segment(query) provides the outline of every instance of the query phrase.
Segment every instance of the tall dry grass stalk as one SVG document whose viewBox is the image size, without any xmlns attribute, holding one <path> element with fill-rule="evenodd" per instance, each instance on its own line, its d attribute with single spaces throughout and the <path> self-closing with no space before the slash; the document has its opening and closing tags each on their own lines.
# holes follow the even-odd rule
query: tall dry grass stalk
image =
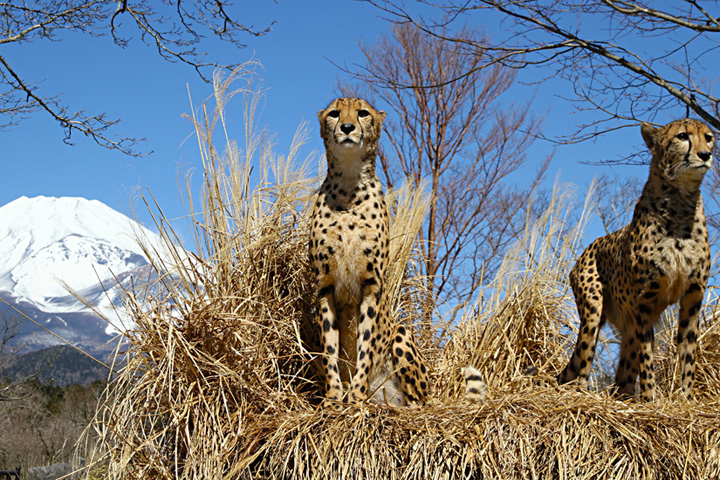
<svg viewBox="0 0 720 480">
<path fill-rule="evenodd" d="M 705 328 L 699 338 L 698 373 L 699 400 L 680 404 L 669 395 L 652 404 L 616 400 L 605 392 L 580 391 L 572 387 L 557 388 L 552 378 L 566 362 L 574 335 L 575 309 L 565 277 L 577 253 L 587 213 L 577 222 L 570 222 L 571 196 L 566 187 L 557 187 L 546 213 L 532 221 L 481 298 L 458 326 L 425 325 L 420 343 L 431 369 L 434 386 L 427 405 L 399 408 L 370 405 L 349 406 L 341 412 L 326 410 L 316 402 L 318 391 L 305 338 L 315 330 L 310 327 L 315 294 L 307 266 L 307 211 L 318 179 L 305 172 L 320 159 L 315 154 L 299 162 L 299 150 L 308 135 L 301 127 L 287 156 L 276 155 L 269 137 L 253 123 L 261 95 L 251 66 L 226 79 L 215 77 L 215 110 L 205 105 L 193 115 L 204 169 L 201 201 L 188 203 L 195 245 L 191 254 L 177 247 L 177 237 L 158 206 L 156 221 L 167 246 L 161 254 L 147 247 L 158 271 L 165 273 L 143 303 L 129 291 L 129 310 L 137 325 L 126 334 L 129 341 L 128 364 L 109 390 L 92 426 L 101 441 L 87 444 L 83 454 L 90 460 L 86 477 L 101 473 L 104 478 L 221 479 L 477 479 L 716 478 L 720 474 L 719 333 L 715 300 L 706 310 Z M 392 215 L 388 288 L 395 317 L 413 325 L 421 316 L 419 282 L 407 274 L 419 260 L 414 242 L 428 202 L 424 190 L 407 187 L 387 195 Z M 470 363 L 482 370 L 490 385 L 487 403 L 476 406 L 463 403 L 461 368 Z M 233 94 L 245 101 L 245 143 L 242 149 L 230 141 L 223 107 Z M 660 348 L 658 369 L 672 376 L 672 348 Z M 523 368 L 533 365 L 539 370 L 534 378 L 523 377 Z M 447 338 L 438 332 L 451 327 Z"/>
<path fill-rule="evenodd" d="M 446 349 L 446 359 L 453 362 L 445 370 L 455 378 L 447 384 L 456 387 L 443 389 L 455 396 L 462 385 L 458 383 L 459 373 L 465 365 L 473 365 L 483 373 L 489 385 L 499 388 L 520 377 L 526 367 L 536 367 L 541 376 L 551 372 L 565 359 L 568 333 L 572 332 L 574 306 L 566 280 L 569 269 L 576 254 L 588 216 L 588 202 L 594 192 L 589 191 L 580 221 L 573 225 L 569 220 L 570 213 L 575 210 L 572 202 L 573 196 L 571 186 L 556 184 L 546 210 L 537 218 L 530 218 L 532 208 L 528 207 L 528 217 L 523 235 L 506 253 L 495 277 L 482 291 L 480 297 L 464 316 Z"/>
</svg>

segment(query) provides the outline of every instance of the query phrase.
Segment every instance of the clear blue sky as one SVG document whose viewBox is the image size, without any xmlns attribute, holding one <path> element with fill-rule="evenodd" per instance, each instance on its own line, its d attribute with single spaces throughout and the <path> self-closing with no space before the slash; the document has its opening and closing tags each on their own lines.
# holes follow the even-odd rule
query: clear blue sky
<svg viewBox="0 0 720 480">
<path fill-rule="evenodd" d="M 155 153 L 147 157 L 135 158 L 101 148 L 86 138 L 74 137 L 75 147 L 62 143 L 63 132 L 55 122 L 40 111 L 18 126 L 0 132 L 0 158 L 3 168 L 0 206 L 22 196 L 78 196 L 99 200 L 124 213 L 129 213 L 130 195 L 136 187 L 151 191 L 169 217 L 180 217 L 184 214 L 178 191 L 178 165 L 199 169 L 200 161 L 190 122 L 180 116 L 190 111 L 189 88 L 196 106 L 212 92 L 211 86 L 202 82 L 191 67 L 163 61 L 155 51 L 135 38 L 127 49 L 118 48 L 109 37 L 92 38 L 86 35 L 68 34 L 55 43 L 45 41 L 2 48 L 2 53 L 22 76 L 40 82 L 38 93 L 48 96 L 60 93 L 64 104 L 93 113 L 106 112 L 110 118 L 120 118 L 123 122 L 113 131 L 120 135 L 148 139 L 138 148 Z M 302 120 L 310 120 L 312 139 L 304 153 L 323 147 L 317 135 L 316 113 L 336 96 L 336 84 L 343 74 L 331 63 L 350 64 L 362 61 L 357 42 L 372 43 L 378 35 L 389 32 L 390 25 L 380 12 L 369 4 L 347 0 L 320 0 L 306 1 L 282 0 L 276 3 L 270 1 L 242 2 L 242 19 L 259 27 L 276 20 L 271 33 L 257 39 L 247 37 L 248 48 L 240 50 L 219 42 L 208 42 L 208 56 L 221 62 L 242 62 L 254 57 L 264 64 L 263 79 L 268 90 L 261 122 L 277 135 L 279 152 L 285 152 L 295 130 Z M 578 160 L 595 161 L 615 155 L 620 149 L 641 145 L 639 131 L 626 131 L 595 143 L 560 148 L 551 167 L 550 180 L 562 169 L 564 178 L 584 189 L 599 168 L 579 165 Z M 548 113 L 547 134 L 567 133 L 575 124 L 567 115 L 568 109 L 554 96 L 568 86 L 547 82 L 539 86 L 528 87 L 521 94 L 528 98 L 534 95 L 538 114 Z M 242 118 L 239 114 L 230 121 L 238 136 L 242 133 Z M 550 145 L 536 144 L 538 162 L 551 149 Z M 644 178 L 644 169 L 633 168 L 624 171 Z M 140 220 L 148 226 L 150 218 L 139 208 Z"/>
</svg>

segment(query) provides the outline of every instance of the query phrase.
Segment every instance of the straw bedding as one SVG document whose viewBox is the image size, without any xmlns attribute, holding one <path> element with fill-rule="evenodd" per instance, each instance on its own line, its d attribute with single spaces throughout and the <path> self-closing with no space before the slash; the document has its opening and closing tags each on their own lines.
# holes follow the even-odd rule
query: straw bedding
<svg viewBox="0 0 720 480">
<path fill-rule="evenodd" d="M 104 478 L 267 479 L 432 479 L 719 478 L 720 470 L 720 335 L 714 298 L 706 308 L 699 343 L 696 400 L 682 403 L 672 392 L 674 369 L 672 328 L 657 335 L 659 399 L 651 404 L 615 399 L 604 390 L 582 391 L 570 386 L 558 387 L 553 378 L 568 359 L 576 316 L 565 278 L 578 249 L 583 222 L 569 222 L 570 193 L 559 187 L 547 209 L 506 256 L 500 271 L 459 325 L 416 325 L 421 316 L 422 280 L 414 274 L 419 255 L 413 243 L 428 202 L 422 186 L 391 193 L 393 255 L 391 279 L 396 317 L 422 331 L 420 345 L 432 370 L 432 398 L 426 405 L 398 408 L 370 405 L 350 406 L 338 412 L 321 407 L 313 366 L 311 322 L 314 294 L 307 268 L 307 210 L 314 186 L 306 166 L 321 162 L 315 155 L 298 167 L 297 152 L 305 137 L 301 129 L 287 157 L 274 155 L 271 143 L 252 128 L 251 119 L 260 96 L 252 81 L 243 75 L 247 136 L 243 150 L 230 143 L 222 153 L 213 147 L 216 130 L 225 138 L 223 109 L 233 78 L 216 80 L 217 110 L 194 115 L 204 165 L 202 206 L 189 205 L 196 253 L 150 251 L 158 270 L 166 273 L 143 304 L 128 302 L 137 327 L 128 333 L 128 365 L 111 387 L 88 434 L 84 454 L 88 459 L 87 478 L 102 470 Z M 482 406 L 464 403 L 461 368 L 470 363 L 483 372 L 489 385 L 488 399 Z M 157 222 L 169 245 L 177 241 L 160 210 Z M 529 365 L 538 371 L 533 377 L 522 374 Z"/>
</svg>

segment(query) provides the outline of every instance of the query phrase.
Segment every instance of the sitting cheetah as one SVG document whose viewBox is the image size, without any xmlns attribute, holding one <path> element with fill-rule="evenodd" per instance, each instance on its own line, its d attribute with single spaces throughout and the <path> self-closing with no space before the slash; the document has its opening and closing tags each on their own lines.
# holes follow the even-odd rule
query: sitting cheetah
<svg viewBox="0 0 720 480">
<path fill-rule="evenodd" d="M 642 123 L 642 135 L 652 154 L 649 177 L 635 208 L 632 221 L 620 230 L 596 240 L 583 253 L 569 275 L 580 318 L 579 337 L 570 362 L 557 379 L 562 384 L 579 377 L 580 382 L 587 383 L 600 327 L 608 320 L 619 329 L 622 338 L 619 364 L 616 375 L 616 387 L 621 394 L 634 395 L 636 379 L 639 374 L 641 399 L 651 401 L 656 396 L 653 360 L 654 326 L 667 306 L 680 301 L 679 326 L 677 337 L 678 357 L 682 396 L 690 399 L 695 375 L 695 348 L 699 314 L 708 278 L 710 255 L 704 211 L 699 187 L 712 162 L 713 135 L 706 125 L 696 120 L 681 119 L 656 130 L 648 123 Z"/>
<path fill-rule="evenodd" d="M 327 175 L 320 188 L 311 216 L 309 250 L 310 264 L 317 282 L 317 321 L 321 330 L 322 358 L 327 400 L 343 401 L 343 382 L 350 382 L 348 400 L 354 404 L 370 397 L 373 402 L 398 406 L 424 401 L 428 386 L 426 367 L 415 346 L 412 333 L 401 324 L 393 330 L 390 325 L 385 286 L 385 271 L 389 255 L 389 222 L 381 185 L 375 171 L 376 151 L 385 112 L 374 110 L 365 100 L 354 98 L 338 98 L 318 114 L 321 135 L 326 149 Z"/>
</svg>

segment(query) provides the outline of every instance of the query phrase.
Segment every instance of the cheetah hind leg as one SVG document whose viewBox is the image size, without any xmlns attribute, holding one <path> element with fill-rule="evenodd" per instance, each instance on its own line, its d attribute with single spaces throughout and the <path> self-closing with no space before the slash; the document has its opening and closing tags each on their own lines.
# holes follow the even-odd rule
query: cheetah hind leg
<svg viewBox="0 0 720 480">
<path fill-rule="evenodd" d="M 412 333 L 404 325 L 398 325 L 395 329 L 392 346 L 392 354 L 393 364 L 401 389 L 404 393 L 409 403 L 423 403 L 427 397 L 429 385 L 426 366 L 416 347 Z"/>
<path fill-rule="evenodd" d="M 575 267 L 570 275 L 570 279 L 577 306 L 580 322 L 577 342 L 571 358 L 567 365 L 557 378 L 559 384 L 564 384 L 576 379 L 581 386 L 587 386 L 600 329 L 606 321 L 602 298 L 597 292 L 602 292 L 602 285 L 598 278 L 597 273 L 587 275 L 586 283 L 582 285 L 578 279 L 583 276 L 583 270 Z M 579 266 L 586 256 L 587 250 L 578 261 Z M 594 260 L 589 264 L 594 268 Z"/>
</svg>

